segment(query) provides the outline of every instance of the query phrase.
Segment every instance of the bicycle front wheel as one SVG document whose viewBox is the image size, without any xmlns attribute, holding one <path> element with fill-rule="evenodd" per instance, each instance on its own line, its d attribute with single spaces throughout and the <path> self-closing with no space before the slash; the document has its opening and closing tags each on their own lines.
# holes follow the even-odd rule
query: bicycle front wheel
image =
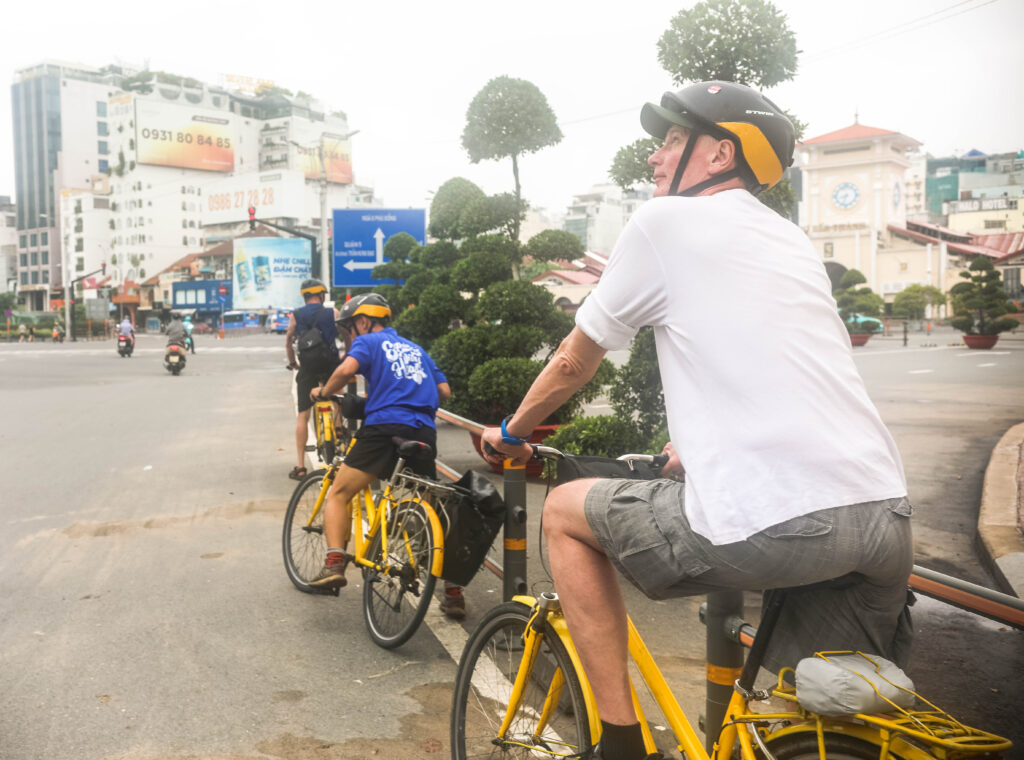
<svg viewBox="0 0 1024 760">
<path fill-rule="evenodd" d="M 566 650 L 558 636 L 550 632 L 545 635 L 519 705 L 504 736 L 497 736 L 510 704 L 513 687 L 523 654 L 525 630 L 531 616 L 531 609 L 517 601 L 493 608 L 486 614 L 464 649 L 457 673 L 451 712 L 450 739 L 454 757 L 460 760 L 480 758 L 575 758 L 588 755 L 591 745 L 589 723 L 579 679 Z"/>
<path fill-rule="evenodd" d="M 298 590 L 308 593 L 316 593 L 308 581 L 316 576 L 323 565 L 327 547 L 323 526 L 323 508 L 318 512 L 315 520 L 310 523 L 327 471 L 322 469 L 313 472 L 299 482 L 290 500 L 285 514 L 282 541 L 285 568 L 289 578 Z"/>
<path fill-rule="evenodd" d="M 383 551 L 385 528 L 380 529 L 370 543 L 366 558 L 374 565 L 364 571 L 363 596 L 364 617 L 370 637 L 377 645 L 387 649 L 398 647 L 409 639 L 421 623 L 430 603 L 436 579 L 430 572 L 434 546 L 433 532 L 424 507 L 417 501 L 409 500 L 398 503 L 389 514 L 386 525 L 387 553 Z"/>
</svg>

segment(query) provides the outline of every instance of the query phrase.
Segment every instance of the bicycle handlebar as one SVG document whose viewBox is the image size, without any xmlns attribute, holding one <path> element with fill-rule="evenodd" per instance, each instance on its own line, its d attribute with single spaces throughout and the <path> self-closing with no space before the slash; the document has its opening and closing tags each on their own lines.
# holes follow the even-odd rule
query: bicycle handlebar
<svg viewBox="0 0 1024 760">
<path fill-rule="evenodd" d="M 630 453 L 619 456 L 616 460 L 627 462 L 642 462 L 651 464 L 659 469 L 668 462 L 669 456 L 662 454 L 655 455 Z M 548 459 L 557 460 L 571 455 L 549 446 L 530 443 L 529 445 L 533 451 L 533 459 Z M 496 454 L 501 453 L 485 442 L 484 447 L 486 454 Z"/>
</svg>

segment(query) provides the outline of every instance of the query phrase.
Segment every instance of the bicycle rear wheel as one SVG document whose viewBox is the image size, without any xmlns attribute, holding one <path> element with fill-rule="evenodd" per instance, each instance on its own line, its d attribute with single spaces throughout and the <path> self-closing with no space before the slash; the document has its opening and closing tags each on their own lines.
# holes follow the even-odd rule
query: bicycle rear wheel
<svg viewBox="0 0 1024 760">
<path fill-rule="evenodd" d="M 387 649 L 398 647 L 410 638 L 421 622 L 430 603 L 436 579 L 430 572 L 434 546 L 433 532 L 424 507 L 418 501 L 408 500 L 398 503 L 389 513 L 387 521 L 387 557 L 383 555 L 383 528 L 373 537 L 367 552 L 367 559 L 380 569 L 367 568 L 364 572 L 363 595 L 364 618 L 370 637 L 377 645 Z"/>
<path fill-rule="evenodd" d="M 308 581 L 316 576 L 323 565 L 326 552 L 326 540 L 323 529 L 323 509 L 318 513 L 314 522 L 310 522 L 327 471 L 322 469 L 313 472 L 300 481 L 293 493 L 285 514 L 282 541 L 285 568 L 289 578 L 298 590 L 308 593 L 316 593 L 316 589 L 309 586 Z"/>
<path fill-rule="evenodd" d="M 545 635 L 520 705 L 504 737 L 498 740 L 498 733 L 510 702 L 512 689 L 523 653 L 523 638 L 531 613 L 529 607 L 517 602 L 510 602 L 494 608 L 487 613 L 467 643 L 458 668 L 451 711 L 450 739 L 454 757 L 460 760 L 479 758 L 547 758 L 587 756 L 591 746 L 589 724 L 579 680 L 568 654 L 559 638 L 551 632 Z M 538 721 L 543 713 L 556 673 L 564 679 L 559 700 L 542 729 L 538 733 Z"/>
<path fill-rule="evenodd" d="M 824 735 L 826 760 L 876 760 L 880 757 L 881 746 L 858 738 L 825 730 Z M 795 734 L 791 734 L 766 741 L 766 745 L 776 760 L 820 760 L 820 756 L 816 733 L 811 731 Z M 890 753 L 887 757 L 897 760 L 902 760 L 902 755 Z M 762 753 L 758 751 L 758 757 L 763 757 Z"/>
</svg>

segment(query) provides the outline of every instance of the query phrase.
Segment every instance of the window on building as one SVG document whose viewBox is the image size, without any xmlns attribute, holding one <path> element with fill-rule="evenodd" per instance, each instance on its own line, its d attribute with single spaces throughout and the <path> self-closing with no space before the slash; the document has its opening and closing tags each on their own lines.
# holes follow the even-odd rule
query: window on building
<svg viewBox="0 0 1024 760">
<path fill-rule="evenodd" d="M 34 247 L 38 245 L 38 238 L 37 234 L 33 233 L 31 234 L 30 235 L 30 247 Z"/>
<path fill-rule="evenodd" d="M 43 245 L 48 245 L 48 234 L 47 232 L 43 232 L 41 233 L 41 237 L 40 244 Z"/>
<path fill-rule="evenodd" d="M 42 276 L 42 283 L 47 284 L 48 284 L 49 280 L 49 270 L 42 270 L 41 274 Z"/>
<path fill-rule="evenodd" d="M 31 272 L 31 283 L 34 284 L 38 284 L 39 282 L 39 273 L 38 271 L 35 271 Z"/>
<path fill-rule="evenodd" d="M 19 260 L 20 266 L 24 268 L 28 266 L 28 253 L 21 253 L 19 256 Z"/>
<path fill-rule="evenodd" d="M 8 215 L 6 218 L 6 227 L 11 228 L 16 226 L 16 217 L 13 215 Z"/>
<path fill-rule="evenodd" d="M 26 272 L 21 272 L 20 277 L 21 285 L 27 285 L 28 283 L 28 273 Z"/>
<path fill-rule="evenodd" d="M 84 271 L 84 257 L 76 257 L 76 271 Z"/>
<path fill-rule="evenodd" d="M 834 242 L 825 242 L 823 247 L 824 253 L 824 258 L 832 258 L 834 255 Z"/>
<path fill-rule="evenodd" d="M 48 258 L 48 251 L 45 250 L 41 252 L 41 264 L 46 265 L 50 264 L 49 263 Z"/>
<path fill-rule="evenodd" d="M 96 101 L 96 113 L 97 117 L 105 118 L 107 115 L 107 103 L 103 101 Z"/>
<path fill-rule="evenodd" d="M 984 229 L 1006 229 L 1006 220 L 999 220 L 988 219 L 984 220 Z"/>
<path fill-rule="evenodd" d="M 23 248 L 27 247 L 27 239 L 26 235 L 23 234 L 19 236 L 19 247 Z"/>
<path fill-rule="evenodd" d="M 206 295 L 207 295 L 205 290 L 196 290 L 196 301 L 197 305 L 202 305 L 206 303 Z"/>
<path fill-rule="evenodd" d="M 38 253 L 33 251 L 30 255 L 31 259 L 31 265 L 36 266 L 34 265 L 38 265 Z"/>
<path fill-rule="evenodd" d="M 103 137 L 109 136 L 108 127 L 106 122 L 97 122 L 97 135 Z"/>
<path fill-rule="evenodd" d="M 109 154 L 107 141 L 103 140 L 97 141 L 97 152 L 101 155 L 107 155 Z"/>
</svg>

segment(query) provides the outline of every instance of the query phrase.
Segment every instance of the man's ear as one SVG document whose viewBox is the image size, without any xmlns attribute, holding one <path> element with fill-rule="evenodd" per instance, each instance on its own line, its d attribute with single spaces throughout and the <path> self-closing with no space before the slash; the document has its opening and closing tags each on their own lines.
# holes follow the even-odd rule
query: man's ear
<svg viewBox="0 0 1024 760">
<path fill-rule="evenodd" d="M 715 148 L 711 153 L 708 164 L 708 171 L 713 175 L 725 172 L 735 167 L 737 163 L 736 158 L 736 153 L 737 149 L 734 142 L 727 139 L 717 141 Z"/>
</svg>

